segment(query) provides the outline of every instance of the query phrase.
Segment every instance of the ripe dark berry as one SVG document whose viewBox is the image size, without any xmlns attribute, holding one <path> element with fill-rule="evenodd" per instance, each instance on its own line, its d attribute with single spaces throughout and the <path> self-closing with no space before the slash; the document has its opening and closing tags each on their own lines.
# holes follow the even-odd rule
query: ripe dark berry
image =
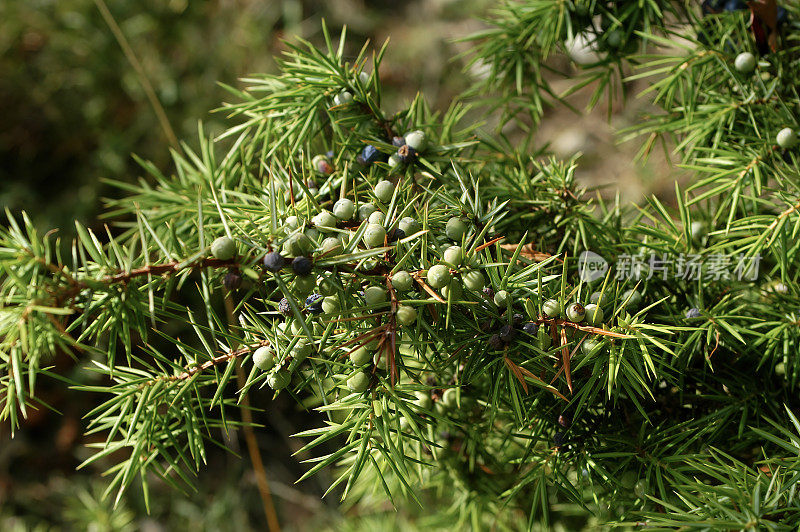
<svg viewBox="0 0 800 532">
<path fill-rule="evenodd" d="M 238 269 L 230 269 L 224 278 L 223 283 L 224 287 L 228 290 L 236 290 L 241 286 L 242 282 L 242 277 Z"/>
<path fill-rule="evenodd" d="M 563 414 L 558 416 L 558 422 L 561 426 L 566 428 L 567 426 L 568 428 L 571 423 L 571 422 L 570 418 L 563 415 Z"/>
<path fill-rule="evenodd" d="M 524 325 L 522 329 L 524 333 L 531 336 L 535 336 L 538 332 L 539 328 L 539 325 L 533 322 L 529 322 Z"/>
<path fill-rule="evenodd" d="M 719 14 L 722 10 L 724 6 L 724 0 L 704 0 L 702 4 L 702 11 L 704 15 L 715 14 Z"/>
<path fill-rule="evenodd" d="M 282 298 L 279 303 L 278 308 L 279 312 L 284 315 L 288 316 L 292 314 L 292 310 L 287 298 Z"/>
<path fill-rule="evenodd" d="M 733 11 L 743 10 L 747 8 L 747 5 L 744 0 L 729 0 L 725 2 L 724 9 L 726 11 L 732 12 Z"/>
<path fill-rule="evenodd" d="M 502 348 L 502 341 L 499 335 L 497 334 L 493 334 L 489 339 L 489 344 L 491 348 L 497 350 Z"/>
<path fill-rule="evenodd" d="M 277 272 L 282 269 L 285 265 L 285 260 L 283 256 L 278 252 L 273 252 L 268 253 L 264 258 L 263 263 L 266 270 L 273 272 Z"/>
<path fill-rule="evenodd" d="M 512 326 L 508 325 L 504 325 L 500 330 L 499 335 L 500 339 L 505 343 L 509 343 L 513 340 L 516 335 L 516 331 Z"/>
<path fill-rule="evenodd" d="M 407 144 L 403 136 L 394 136 L 392 139 L 392 145 L 399 148 Z"/>
<path fill-rule="evenodd" d="M 560 431 L 555 433 L 553 437 L 553 441 L 556 447 L 560 447 L 564 442 L 565 438 L 565 436 L 563 432 Z"/>
<path fill-rule="evenodd" d="M 375 147 L 371 145 L 366 145 L 362 151 L 360 157 L 364 164 L 369 165 L 377 161 L 381 158 L 381 154 Z"/>
<path fill-rule="evenodd" d="M 483 293 L 486 298 L 490 298 L 490 299 L 494 297 L 494 291 L 492 287 L 487 286 L 482 289 Z"/>
<path fill-rule="evenodd" d="M 412 162 L 416 155 L 416 151 L 408 145 L 404 145 L 398 149 L 397 154 L 401 162 L 407 163 Z"/>
<path fill-rule="evenodd" d="M 512 318 L 513 319 L 513 323 L 518 325 L 519 324 L 521 323 L 524 317 L 523 315 L 519 313 L 515 313 Z"/>
<path fill-rule="evenodd" d="M 394 242 L 402 239 L 406 236 L 403 230 L 399 228 L 392 229 L 394 230 L 389 231 L 387 236 L 388 238 L 388 242 Z"/>
<path fill-rule="evenodd" d="M 292 268 L 295 274 L 303 276 L 307 275 L 311 272 L 313 265 L 312 261 L 308 258 L 303 256 L 299 256 L 292 260 Z"/>
<path fill-rule="evenodd" d="M 690 308 L 685 314 L 686 319 L 699 318 L 701 315 L 701 311 L 697 308 Z"/>
<path fill-rule="evenodd" d="M 305 303 L 308 310 L 313 314 L 320 314 L 322 311 L 322 302 L 324 298 L 321 294 L 314 293 L 307 297 Z"/>
</svg>

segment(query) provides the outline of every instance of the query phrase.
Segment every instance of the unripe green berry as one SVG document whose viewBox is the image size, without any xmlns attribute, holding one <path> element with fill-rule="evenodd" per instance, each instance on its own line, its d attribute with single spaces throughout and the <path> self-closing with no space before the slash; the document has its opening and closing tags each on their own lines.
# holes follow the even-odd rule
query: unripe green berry
<svg viewBox="0 0 800 532">
<path fill-rule="evenodd" d="M 755 56 L 751 53 L 747 52 L 743 52 L 738 55 L 735 59 L 734 64 L 736 70 L 741 73 L 748 73 L 752 72 L 755 68 L 757 63 Z"/>
<path fill-rule="evenodd" d="M 796 132 L 791 128 L 787 127 L 779 131 L 777 135 L 777 142 L 780 147 L 784 149 L 789 149 L 794 147 L 797 143 L 798 138 Z"/>
<path fill-rule="evenodd" d="M 463 238 L 467 231 L 467 226 L 465 222 L 459 217 L 452 217 L 447 221 L 445 231 L 447 237 L 453 240 L 460 242 Z"/>
<path fill-rule="evenodd" d="M 609 299 L 607 294 L 598 291 L 592 293 L 590 297 L 590 302 L 599 306 L 605 305 Z"/>
<path fill-rule="evenodd" d="M 623 43 L 624 35 L 620 30 L 614 30 L 607 32 L 606 37 L 606 43 L 610 49 L 617 49 L 621 47 Z"/>
<path fill-rule="evenodd" d="M 592 352 L 600 343 L 599 341 L 592 339 L 585 339 L 581 344 L 581 350 L 584 354 L 588 354 Z"/>
<path fill-rule="evenodd" d="M 351 241 L 353 236 L 355 233 L 352 231 L 346 231 L 344 232 L 340 232 L 337 236 L 338 240 L 339 239 L 343 246 L 346 246 Z"/>
<path fill-rule="evenodd" d="M 364 296 L 365 302 L 367 306 L 376 306 L 386 302 L 387 300 L 387 295 L 386 291 L 383 287 L 377 286 L 369 286 L 364 291 Z"/>
<path fill-rule="evenodd" d="M 447 248 L 444 253 L 444 261 L 452 266 L 457 267 L 461 266 L 464 256 L 462 248 L 456 245 Z"/>
<path fill-rule="evenodd" d="M 511 297 L 508 291 L 504 290 L 500 290 L 495 293 L 493 300 L 495 304 L 499 307 L 504 308 L 510 305 L 511 301 Z"/>
<path fill-rule="evenodd" d="M 561 305 L 559 301 L 552 299 L 548 299 L 543 304 L 542 309 L 545 315 L 550 318 L 554 318 L 558 317 L 561 311 Z"/>
<path fill-rule="evenodd" d="M 375 337 L 365 344 L 365 347 L 368 351 L 373 352 L 377 350 L 379 345 L 379 338 Z"/>
<path fill-rule="evenodd" d="M 390 181 L 386 180 L 382 180 L 376 184 L 374 191 L 376 198 L 381 202 L 385 204 L 390 202 L 394 194 L 395 189 L 395 185 Z"/>
<path fill-rule="evenodd" d="M 448 267 L 444 265 L 434 265 L 429 270 L 427 276 L 427 284 L 434 288 L 442 288 L 447 285 L 448 285 L 452 278 L 451 274 Z"/>
<path fill-rule="evenodd" d="M 456 388 L 447 388 L 443 393 L 441 401 L 444 406 L 450 409 L 456 408 L 458 400 Z"/>
<path fill-rule="evenodd" d="M 291 351 L 291 355 L 295 360 L 302 361 L 309 357 L 312 352 L 312 346 L 306 338 L 300 338 L 295 344 Z"/>
<path fill-rule="evenodd" d="M 319 293 L 325 296 L 331 296 L 336 293 L 336 285 L 330 277 L 320 277 L 317 283 Z"/>
<path fill-rule="evenodd" d="M 323 254 L 331 255 L 334 254 L 337 250 L 341 250 L 343 246 L 341 240 L 337 237 L 330 236 L 324 239 L 320 247 Z"/>
<path fill-rule="evenodd" d="M 361 265 L 359 269 L 360 271 L 364 271 L 366 272 L 374 270 L 378 264 L 378 259 L 372 257 L 364 260 Z"/>
<path fill-rule="evenodd" d="M 622 295 L 622 302 L 626 308 L 630 307 L 635 308 L 641 304 L 642 300 L 642 295 L 638 291 L 633 289 L 630 289 L 625 291 Z"/>
<path fill-rule="evenodd" d="M 323 313 L 329 315 L 338 313 L 340 309 L 340 302 L 338 296 L 332 295 L 324 298 L 322 302 L 322 307 Z"/>
<path fill-rule="evenodd" d="M 298 233 L 289 237 L 283 244 L 283 254 L 287 256 L 292 257 L 308 255 L 314 246 L 313 243 L 309 237 L 302 233 Z"/>
<path fill-rule="evenodd" d="M 399 166 L 402 162 L 402 160 L 400 156 L 396 153 L 390 155 L 387 161 L 388 166 L 393 169 Z M 385 201 L 383 203 L 387 203 L 389 200 Z"/>
<path fill-rule="evenodd" d="M 576 302 L 568 306 L 566 310 L 567 318 L 571 321 L 577 323 L 583 321 L 585 317 L 586 313 L 585 308 L 581 304 Z"/>
<path fill-rule="evenodd" d="M 700 241 L 707 233 L 706 226 L 704 222 L 700 221 L 693 221 L 690 226 L 690 232 L 691 236 L 694 241 Z"/>
<path fill-rule="evenodd" d="M 472 270 L 462 274 L 462 279 L 464 286 L 470 290 L 477 292 L 481 291 L 485 285 L 485 279 L 482 273 L 478 271 Z"/>
<path fill-rule="evenodd" d="M 370 215 L 379 209 L 371 202 L 369 203 L 365 203 L 360 205 L 358 210 L 359 218 L 361 221 L 369 219 Z"/>
<path fill-rule="evenodd" d="M 355 393 L 360 393 L 364 392 L 367 388 L 369 384 L 369 376 L 362 371 L 359 371 L 356 373 L 347 380 L 347 386 L 349 390 Z"/>
<path fill-rule="evenodd" d="M 399 221 L 398 226 L 405 234 L 407 237 L 418 232 L 421 230 L 421 225 L 414 218 L 410 217 L 404 217 Z"/>
<path fill-rule="evenodd" d="M 412 148 L 417 152 L 421 152 L 425 150 L 427 146 L 427 140 L 424 132 L 420 130 L 416 130 L 408 132 L 404 136 L 405 142 L 408 146 Z"/>
<path fill-rule="evenodd" d="M 634 486 L 634 493 L 638 499 L 645 499 L 647 494 L 647 487 L 648 489 L 647 483 L 645 479 L 639 479 Z"/>
<path fill-rule="evenodd" d="M 382 225 L 371 223 L 367 227 L 362 238 L 367 247 L 380 247 L 385 243 L 386 231 Z"/>
<path fill-rule="evenodd" d="M 343 90 L 334 96 L 334 104 L 337 106 L 344 105 L 353 101 L 353 94 L 346 90 Z"/>
<path fill-rule="evenodd" d="M 295 230 L 299 228 L 301 224 L 300 223 L 300 219 L 296 215 L 291 215 L 286 218 L 285 222 L 285 226 L 290 230 Z"/>
<path fill-rule="evenodd" d="M 416 321 L 417 317 L 417 311 L 413 307 L 405 305 L 401 305 L 397 310 L 396 317 L 397 315 L 397 321 L 402 325 L 407 326 L 412 324 Z"/>
<path fill-rule="evenodd" d="M 287 370 L 281 369 L 267 376 L 266 381 L 269 387 L 276 391 L 282 390 L 288 386 L 291 380 L 291 373 Z"/>
<path fill-rule="evenodd" d="M 230 238 L 226 236 L 217 238 L 213 241 L 210 247 L 211 253 L 216 259 L 223 260 L 230 260 L 236 255 L 236 246 L 234 241 Z"/>
<path fill-rule="evenodd" d="M 348 220 L 352 219 L 355 213 L 355 206 L 352 200 L 346 198 L 342 198 L 335 203 L 333 207 L 333 213 L 338 219 L 343 220 Z"/>
<path fill-rule="evenodd" d="M 319 231 L 328 232 L 331 228 L 335 228 L 337 223 L 337 217 L 332 214 L 327 210 L 323 210 L 313 217 L 313 221 L 316 227 Z"/>
<path fill-rule="evenodd" d="M 387 371 L 388 369 L 388 356 L 386 353 L 376 352 L 373 356 L 373 362 L 378 370 Z"/>
<path fill-rule="evenodd" d="M 289 331 L 291 335 L 295 336 L 301 333 L 303 330 L 302 326 L 300 321 L 296 319 L 292 319 L 289 323 Z"/>
<path fill-rule="evenodd" d="M 352 363 L 357 366 L 363 366 L 369 363 L 372 359 L 372 355 L 365 346 L 362 346 L 353 351 L 349 354 L 349 358 Z"/>
<path fill-rule="evenodd" d="M 391 278 L 391 282 L 393 287 L 397 290 L 404 292 L 410 290 L 412 286 L 413 282 L 413 278 L 407 271 L 402 270 L 394 273 Z"/>
<path fill-rule="evenodd" d="M 430 393 L 421 391 L 414 392 L 415 398 L 414 404 L 420 409 L 425 411 L 429 410 L 432 406 L 432 401 Z"/>
<path fill-rule="evenodd" d="M 255 366 L 264 371 L 269 371 L 274 367 L 276 363 L 274 351 L 268 346 L 261 346 L 253 354 L 253 362 Z"/>
<path fill-rule="evenodd" d="M 374 224 L 383 225 L 385 221 L 385 214 L 381 211 L 375 211 L 370 215 L 368 219 L 369 223 Z"/>
<path fill-rule="evenodd" d="M 303 297 L 307 296 L 315 288 L 316 284 L 316 279 L 314 275 L 310 275 L 306 276 L 295 276 L 292 286 L 292 292 Z"/>
<path fill-rule="evenodd" d="M 309 238 L 312 243 L 313 248 L 313 242 L 317 242 L 321 235 L 320 231 L 314 227 L 309 227 L 304 231 L 304 235 Z"/>
<path fill-rule="evenodd" d="M 600 324 L 603 322 L 604 314 L 602 309 L 596 304 L 589 304 L 585 306 L 585 313 L 587 321 L 590 325 L 595 326 Z"/>
</svg>

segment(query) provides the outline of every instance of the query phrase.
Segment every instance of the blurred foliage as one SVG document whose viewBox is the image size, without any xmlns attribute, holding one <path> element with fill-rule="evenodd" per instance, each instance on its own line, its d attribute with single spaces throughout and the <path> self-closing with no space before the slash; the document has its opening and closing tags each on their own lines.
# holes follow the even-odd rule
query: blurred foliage
<svg viewBox="0 0 800 532">
<path fill-rule="evenodd" d="M 6 0 L 0 4 L 0 113 L 6 125 L 0 131 L 0 204 L 13 210 L 28 209 L 36 212 L 42 225 L 70 227 L 72 216 L 87 220 L 99 207 L 99 196 L 106 192 L 99 178 L 137 175 L 130 154 L 135 152 L 161 166 L 168 163 L 169 154 L 165 137 L 143 93 L 142 86 L 93 2 L 84 0 Z M 237 76 L 247 71 L 270 69 L 276 29 L 284 25 L 281 5 L 257 2 L 189 2 L 185 0 L 128 2 L 124 0 L 109 0 L 108 5 L 137 54 L 178 136 L 187 137 L 195 130 L 197 119 L 207 119 L 211 128 L 224 117 L 207 117 L 207 110 L 218 105 L 223 93 L 216 81 L 234 83 Z"/>
<path fill-rule="evenodd" d="M 169 144 L 142 89 L 142 83 L 92 0 L 3 0 L 0 4 L 0 127 L 0 207 L 17 212 L 24 209 L 34 213 L 38 227 L 70 229 L 74 218 L 91 224 L 104 196 L 114 192 L 101 178 L 133 179 L 142 173 L 130 154 L 136 154 L 163 169 L 170 164 Z M 198 120 L 204 121 L 206 132 L 222 131 L 225 115 L 207 111 L 218 107 L 227 95 L 217 82 L 237 86 L 239 77 L 275 69 L 273 57 L 283 50 L 281 39 L 294 34 L 318 41 L 319 21 L 324 16 L 335 29 L 347 24 L 350 35 L 382 41 L 390 34 L 404 43 L 390 62 L 407 68 L 387 73 L 389 96 L 412 96 L 421 84 L 435 88 L 459 67 L 447 63 L 454 54 L 447 43 L 449 29 L 431 32 L 431 24 L 467 20 L 486 0 L 417 2 L 338 0 L 209 1 L 167 0 L 106 0 L 107 5 L 138 57 L 178 138 L 195 140 Z M 459 86 L 439 92 L 438 100 L 446 103 Z"/>
</svg>

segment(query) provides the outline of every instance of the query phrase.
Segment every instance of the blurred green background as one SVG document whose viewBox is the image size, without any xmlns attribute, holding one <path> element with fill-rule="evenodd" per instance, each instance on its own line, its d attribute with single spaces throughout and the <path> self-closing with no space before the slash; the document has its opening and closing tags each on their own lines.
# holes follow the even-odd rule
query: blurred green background
<svg viewBox="0 0 800 532">
<path fill-rule="evenodd" d="M 56 228 L 69 239 L 75 219 L 95 226 L 104 198 L 118 193 L 101 179 L 136 180 L 142 173 L 130 154 L 149 160 L 166 172 L 170 170 L 170 143 L 145 92 L 142 76 L 133 68 L 94 0 L 0 0 L 0 206 L 16 213 L 26 209 L 43 231 Z M 483 27 L 479 20 L 495 2 L 488 0 L 295 0 L 273 1 L 239 0 L 105 0 L 108 9 L 126 38 L 178 138 L 195 147 L 199 119 L 212 134 L 228 126 L 222 113 L 210 112 L 230 97 L 216 82 L 234 85 L 248 73 L 273 71 L 284 39 L 299 36 L 320 44 L 320 21 L 324 18 L 335 34 L 347 24 L 351 54 L 368 38 L 377 46 L 392 38 L 380 73 L 388 112 L 393 112 L 421 90 L 434 108 L 445 109 L 479 72 L 462 73 L 463 62 L 455 59 L 468 45 L 454 41 Z M 133 489 L 116 510 L 101 495 L 106 484 L 98 469 L 74 470 L 86 456 L 83 415 L 101 398 L 69 392 L 61 383 L 39 383 L 41 397 L 62 412 L 36 411 L 12 441 L 5 426 L 0 426 L 0 531 L 33 530 L 246 530 L 267 528 L 250 462 L 220 450 L 210 455 L 208 467 L 198 476 L 198 493 L 182 495 L 154 483 L 152 514 L 147 515 L 139 492 Z M 291 454 L 300 447 L 289 435 L 319 423 L 284 397 L 272 405 L 267 394 L 253 394 L 253 405 L 270 407 L 255 420 L 266 427 L 256 431 L 281 521 L 286 530 L 357 530 L 438 529 L 422 511 L 413 516 L 378 502 L 370 510 L 340 509 L 335 495 L 320 499 L 330 480 L 324 474 L 294 486 L 304 469 Z M 584 152 L 583 178 L 594 183 L 629 183 L 621 189 L 630 197 L 661 186 L 664 164 L 638 168 L 630 162 L 635 147 L 618 147 L 602 110 L 577 117 L 566 109 L 551 110 L 537 138 L 562 158 Z M 57 371 L 74 376 L 83 369 L 66 356 L 55 361 Z M 242 457 L 247 455 L 241 435 L 232 433 L 227 446 Z M 635 119 L 635 112 L 622 110 L 612 120 L 622 126 Z M 574 96 L 579 108 L 585 102 L 588 92 Z"/>
</svg>

